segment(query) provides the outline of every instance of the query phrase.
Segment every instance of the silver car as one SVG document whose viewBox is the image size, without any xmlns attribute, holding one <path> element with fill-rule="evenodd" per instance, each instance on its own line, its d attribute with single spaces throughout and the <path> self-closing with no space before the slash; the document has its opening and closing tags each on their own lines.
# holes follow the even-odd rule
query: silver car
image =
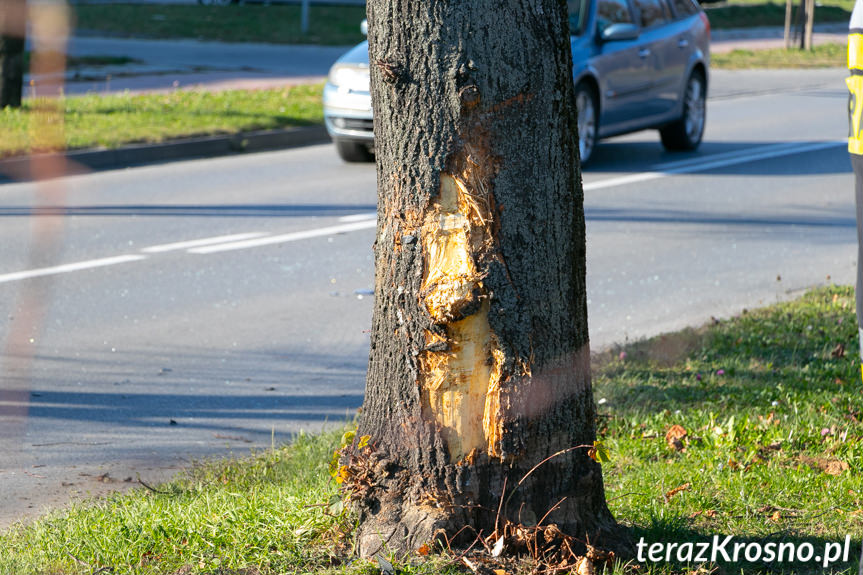
<svg viewBox="0 0 863 575">
<path fill-rule="evenodd" d="M 568 0 L 581 162 L 588 163 L 599 139 L 646 129 L 658 129 L 665 148 L 671 150 L 695 150 L 701 142 L 705 126 L 707 89 L 709 73 L 709 21 L 695 0 Z M 374 142 L 368 66 L 368 47 L 365 41 L 341 57 L 332 68 L 324 92 L 324 115 L 327 128 L 342 159 L 351 162 L 372 160 Z"/>
</svg>

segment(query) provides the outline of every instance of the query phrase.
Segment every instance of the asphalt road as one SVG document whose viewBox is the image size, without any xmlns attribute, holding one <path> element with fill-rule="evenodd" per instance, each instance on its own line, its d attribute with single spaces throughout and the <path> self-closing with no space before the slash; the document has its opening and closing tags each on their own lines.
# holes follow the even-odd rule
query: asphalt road
<svg viewBox="0 0 863 575">
<path fill-rule="evenodd" d="M 76 36 L 71 38 L 68 47 L 68 55 L 80 58 L 106 55 L 125 56 L 133 59 L 134 63 L 122 65 L 87 67 L 67 71 L 64 89 L 67 94 L 132 92 L 141 91 L 172 91 L 176 89 L 203 86 L 212 89 L 276 86 L 323 81 L 331 65 L 350 47 L 303 45 L 280 45 L 245 43 L 228 43 L 192 40 L 154 40 Z M 35 80 L 37 93 L 43 79 L 37 76 Z"/>
<path fill-rule="evenodd" d="M 76 496 L 131 485 L 137 476 L 153 482 L 194 458 L 265 447 L 351 416 L 362 401 L 372 303 L 375 172 L 373 166 L 340 164 L 331 145 L 289 151 L 176 163 L 69 177 L 56 186 L 0 185 L 0 341 L 3 345 L 0 416 L 0 527 Z M 714 73 L 705 144 L 696 154 L 665 155 L 654 132 L 619 138 L 602 144 L 584 177 L 588 234 L 588 289 L 591 338 L 594 350 L 725 316 L 792 296 L 805 288 L 830 282 L 852 283 L 855 270 L 853 177 L 842 140 L 846 132 L 843 70 L 787 73 Z"/>
</svg>

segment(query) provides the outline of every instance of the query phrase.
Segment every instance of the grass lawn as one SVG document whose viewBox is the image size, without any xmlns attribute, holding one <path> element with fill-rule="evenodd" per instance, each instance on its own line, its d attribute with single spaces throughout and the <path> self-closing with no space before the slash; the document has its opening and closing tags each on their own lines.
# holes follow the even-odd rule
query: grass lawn
<svg viewBox="0 0 863 575">
<path fill-rule="evenodd" d="M 304 36 L 300 29 L 300 7 L 293 5 L 265 5 L 255 4 L 214 7 L 191 5 L 149 5 L 145 4 L 113 5 L 72 5 L 77 29 L 89 32 L 132 37 L 163 38 L 187 38 L 233 42 L 295 43 L 307 44 L 350 45 L 364 40 L 358 25 L 365 17 L 365 8 L 360 6 L 312 6 L 310 12 L 310 31 Z M 786 4 L 775 1 L 736 0 L 730 4 L 704 6 L 714 29 L 765 26 L 784 26 Z M 816 7 L 816 23 L 837 22 L 848 23 L 853 3 L 849 0 L 825 0 Z"/>
<path fill-rule="evenodd" d="M 704 7 L 713 29 L 744 28 L 766 26 L 784 26 L 785 20 L 785 2 L 736 0 L 731 3 L 720 5 L 705 5 Z M 854 3 L 846 0 L 820 1 L 815 10 L 815 24 L 836 22 L 848 24 Z M 795 6 L 800 3 L 795 1 Z M 792 26 L 794 21 L 792 15 Z"/>
<path fill-rule="evenodd" d="M 769 69 L 843 67 L 847 66 L 847 44 L 827 44 L 816 46 L 810 51 L 777 49 L 759 50 L 737 50 L 727 53 L 717 53 L 711 55 L 711 66 L 715 69 L 748 69 L 765 68 Z"/>
<path fill-rule="evenodd" d="M 846 565 L 847 573 L 857 573 L 863 518 L 863 413 L 853 289 L 831 288 L 810 292 L 801 300 L 743 314 L 700 331 L 682 332 L 634 346 L 607 360 L 597 371 L 595 396 L 605 423 L 602 431 L 613 458 L 603 470 L 613 513 L 649 541 L 687 541 L 705 534 L 727 534 L 758 541 L 763 539 L 813 543 L 842 542 L 847 533 L 856 538 L 852 569 Z M 814 565 L 794 564 L 784 572 L 833 572 Z M 687 435 L 672 449 L 666 435 L 674 428 Z M 744 565 L 744 572 L 756 572 L 752 565 Z"/>
<path fill-rule="evenodd" d="M 820 552 L 825 544 L 853 536 L 851 563 L 823 569 L 820 563 L 724 565 L 719 573 L 857 573 L 863 518 L 863 400 L 861 392 L 852 288 L 833 287 L 813 291 L 798 301 L 750 312 L 699 330 L 687 330 L 609 352 L 595 359 L 594 376 L 601 439 L 610 450 L 611 462 L 603 465 L 608 501 L 617 518 L 648 542 L 703 541 L 713 535 L 732 535 L 746 541 L 810 544 Z M 301 436 L 289 447 L 267 451 L 247 460 L 200 465 L 174 483 L 117 496 L 62 511 L 0 535 L 0 573 L 62 575 L 92 573 L 111 567 L 114 573 L 272 575 L 277 573 L 378 574 L 378 565 L 350 558 L 351 516 L 343 509 L 327 465 L 341 435 Z M 447 555 L 390 558 L 403 575 L 459 573 Z M 714 574 L 710 565 L 631 564 L 615 569 L 615 574 Z"/>
<path fill-rule="evenodd" d="M 69 149 L 102 147 L 113 148 L 135 142 L 157 142 L 186 136 L 234 133 L 250 130 L 282 128 L 322 123 L 321 85 L 252 91 L 239 90 L 218 92 L 180 90 L 168 94 L 116 95 L 93 95 L 69 97 L 59 102 L 48 102 L 50 109 L 62 108 L 65 145 Z M 39 130 L 33 128 L 46 120 L 46 113 L 40 109 L 47 102 L 37 100 L 25 100 L 24 107 L 18 110 L 6 109 L 0 111 L 0 157 L 24 154 L 36 149 L 44 149 L 43 145 L 32 143 L 31 134 L 38 135 Z"/>
<path fill-rule="evenodd" d="M 300 44 L 353 45 L 365 39 L 360 30 L 360 24 L 365 17 L 365 8 L 361 6 L 332 6 L 312 5 L 309 14 L 309 33 L 304 35 L 301 30 L 299 5 L 269 5 L 254 4 L 219 7 L 191 5 L 116 4 L 106 5 L 91 4 L 73 5 L 75 27 L 81 31 L 104 33 L 116 36 L 155 38 L 185 38 L 231 42 L 250 42 Z"/>
</svg>

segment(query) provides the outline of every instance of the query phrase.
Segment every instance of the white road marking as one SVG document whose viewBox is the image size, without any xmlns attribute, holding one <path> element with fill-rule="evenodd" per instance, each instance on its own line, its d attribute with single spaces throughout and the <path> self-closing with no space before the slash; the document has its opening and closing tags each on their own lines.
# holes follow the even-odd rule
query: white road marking
<svg viewBox="0 0 863 575">
<path fill-rule="evenodd" d="M 296 241 L 318 237 L 350 232 L 377 227 L 376 220 L 365 220 L 363 221 L 334 226 L 254 239 L 198 248 L 189 249 L 187 253 L 205 254 L 244 249 Z"/>
<path fill-rule="evenodd" d="M 657 165 L 650 171 L 585 183 L 584 190 L 589 191 L 650 181 L 675 175 L 693 173 L 741 164 L 832 148 L 846 145 L 846 140 L 817 142 L 785 143 L 758 147 Z M 254 232 L 206 238 L 153 246 L 142 249 L 142 253 L 153 254 L 186 249 L 187 253 L 206 254 L 237 250 L 284 243 L 362 230 L 376 227 L 376 214 L 372 212 L 344 216 L 338 219 L 344 224 L 274 236 L 263 232 Z M 0 284 L 32 278 L 73 272 L 144 260 L 148 255 L 124 255 L 0 275 Z"/>
<path fill-rule="evenodd" d="M 369 220 L 373 220 L 377 218 L 377 212 L 369 212 L 367 213 L 356 214 L 340 217 L 339 220 L 341 222 L 353 222 Z"/>
<path fill-rule="evenodd" d="M 583 186 L 584 191 L 588 191 L 639 183 L 664 178 L 672 175 L 692 173 L 774 158 L 847 145 L 847 141 L 832 141 L 796 144 L 792 145 L 782 144 L 766 146 L 761 151 L 747 150 L 712 156 L 697 160 L 685 161 L 655 166 L 653 171 L 645 172 L 586 183 Z"/>
<path fill-rule="evenodd" d="M 184 241 L 148 247 L 141 250 L 142 253 L 162 253 L 171 251 L 182 250 L 198 247 L 221 243 L 225 243 L 261 237 L 268 234 L 257 232 L 246 233 L 212 237 L 195 240 Z"/>
<path fill-rule="evenodd" d="M 124 255 L 61 265 L 0 275 L 0 283 L 4 283 L 45 276 L 74 272 L 89 269 L 114 265 L 147 259 L 148 256 L 142 255 Z"/>
</svg>

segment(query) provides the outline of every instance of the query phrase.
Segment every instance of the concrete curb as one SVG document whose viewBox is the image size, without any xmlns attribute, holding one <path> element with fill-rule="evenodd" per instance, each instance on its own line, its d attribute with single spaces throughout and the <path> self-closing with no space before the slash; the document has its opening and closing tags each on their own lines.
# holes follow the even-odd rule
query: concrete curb
<svg viewBox="0 0 863 575">
<path fill-rule="evenodd" d="M 294 129 L 257 131 L 230 135 L 187 138 L 156 144 L 136 144 L 108 150 L 82 150 L 70 151 L 63 154 L 42 154 L 32 157 L 41 163 L 62 157 L 79 166 L 93 170 L 107 170 L 147 164 L 198 158 L 216 157 L 243 153 L 294 148 L 329 142 L 329 138 L 324 126 L 309 126 Z M 31 157 L 13 157 L 0 160 L 0 176 L 16 180 L 31 180 Z"/>
</svg>

